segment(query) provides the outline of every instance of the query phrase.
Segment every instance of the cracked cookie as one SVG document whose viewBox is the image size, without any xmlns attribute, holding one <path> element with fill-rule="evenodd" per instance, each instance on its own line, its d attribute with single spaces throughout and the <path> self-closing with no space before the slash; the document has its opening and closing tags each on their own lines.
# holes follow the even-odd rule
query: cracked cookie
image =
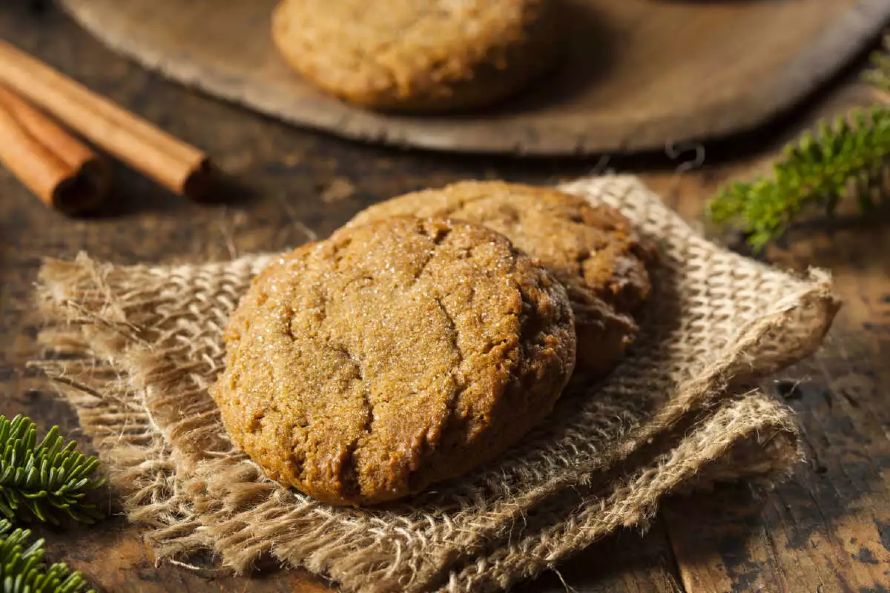
<svg viewBox="0 0 890 593">
<path fill-rule="evenodd" d="M 518 90 L 552 63 L 558 47 L 557 11 L 552 0 L 392 0 L 379 7 L 359 0 L 282 0 L 275 9 L 272 21 L 272 38 L 279 51 L 290 65 L 316 86 L 347 101 L 378 110 L 431 112 L 470 108 L 490 104 Z"/>
<path fill-rule="evenodd" d="M 258 275 L 230 319 L 225 334 L 226 368 L 211 390 L 229 435 L 271 478 L 333 504 L 373 504 L 397 499 L 421 490 L 432 483 L 461 474 L 498 455 L 549 412 L 571 374 L 576 354 L 572 311 L 563 286 L 530 258 L 516 250 L 505 237 L 481 226 L 438 218 L 397 217 L 340 230 L 327 240 L 302 246 L 274 261 Z"/>
<path fill-rule="evenodd" d="M 539 260 L 566 288 L 573 307 L 578 338 L 578 368 L 592 375 L 603 375 L 616 364 L 636 335 L 638 328 L 632 315 L 649 295 L 651 287 L 645 264 L 653 259 L 653 252 L 641 243 L 626 218 L 613 208 L 603 205 L 593 206 L 582 198 L 547 188 L 496 181 L 465 181 L 439 188 L 410 193 L 372 206 L 357 214 L 348 224 L 353 225 L 400 215 L 427 216 L 444 216 L 486 226 L 506 236 L 516 247 Z"/>
</svg>

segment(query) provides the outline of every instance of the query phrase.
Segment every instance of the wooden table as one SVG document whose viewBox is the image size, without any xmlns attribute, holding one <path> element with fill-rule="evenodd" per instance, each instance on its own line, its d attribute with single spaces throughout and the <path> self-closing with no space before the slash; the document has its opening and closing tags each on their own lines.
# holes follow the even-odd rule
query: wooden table
<svg viewBox="0 0 890 593">
<path fill-rule="evenodd" d="M 122 167 L 116 170 L 115 195 L 100 216 L 72 220 L 45 208 L 2 169 L 0 177 L 0 413 L 26 412 L 41 424 L 57 423 L 87 446 L 70 409 L 54 396 L 48 381 L 25 366 L 38 352 L 34 337 L 40 326 L 32 305 L 32 286 L 42 256 L 71 257 L 83 249 L 96 258 L 124 263 L 223 258 L 247 251 L 284 248 L 328 233 L 362 207 L 390 195 L 468 177 L 492 177 L 547 183 L 609 167 L 638 173 L 686 218 L 698 221 L 706 198 L 725 180 L 750 174 L 767 162 L 780 142 L 819 117 L 869 100 L 869 90 L 851 72 L 820 97 L 767 131 L 707 147 L 680 147 L 678 158 L 663 155 L 579 161 L 534 161 L 407 152 L 355 144 L 285 126 L 172 85 L 107 52 L 55 10 L 38 3 L 5 3 L 0 10 L 0 35 L 207 151 L 231 177 L 222 203 L 199 206 L 169 194 Z M 771 249 L 767 259 L 786 267 L 820 266 L 831 269 L 845 304 L 821 353 L 764 385 L 798 411 L 808 454 L 788 481 L 766 496 L 755 496 L 744 484 L 720 487 L 714 492 L 669 500 L 645 537 L 628 530 L 592 547 L 559 569 L 566 583 L 578 591 L 607 593 L 732 591 L 887 593 L 890 585 L 890 225 L 888 209 L 864 220 L 852 217 L 831 225 L 815 223 L 797 233 L 791 246 Z M 248 591 L 255 593 L 328 590 L 322 582 L 298 571 L 269 571 L 256 578 L 235 578 L 209 567 L 199 571 L 155 562 L 136 530 L 118 515 L 92 527 L 60 531 L 44 531 L 51 560 L 63 560 L 86 573 L 101 591 L 134 593 Z M 520 588 L 524 591 L 564 591 L 561 581 L 552 574 Z"/>
</svg>

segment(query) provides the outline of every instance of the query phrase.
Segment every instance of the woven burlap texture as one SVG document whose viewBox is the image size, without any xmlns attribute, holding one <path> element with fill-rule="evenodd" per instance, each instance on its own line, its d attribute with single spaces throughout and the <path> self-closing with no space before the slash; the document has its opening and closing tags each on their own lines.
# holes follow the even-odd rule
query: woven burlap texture
<svg viewBox="0 0 890 593">
<path fill-rule="evenodd" d="M 755 389 L 757 381 L 815 351 L 838 308 L 826 274 L 814 271 L 800 279 L 722 249 L 700 237 L 634 177 L 610 176 L 578 180 L 561 188 L 623 210 L 640 234 L 657 246 L 660 262 L 652 269 L 654 292 L 642 315 L 640 336 L 627 357 L 609 377 L 595 385 L 571 384 L 548 420 L 498 461 L 468 476 L 444 484 L 405 503 L 374 509 L 334 508 L 269 481 L 228 439 L 207 390 L 223 365 L 222 329 L 250 280 L 271 256 L 246 256 L 229 262 L 171 266 L 117 266 L 95 262 L 83 255 L 72 262 L 48 261 L 42 269 L 38 293 L 48 324 L 41 337 L 52 354 L 40 364 L 76 408 L 84 430 L 92 438 L 132 521 L 142 524 L 161 558 L 212 549 L 224 565 L 243 572 L 264 555 L 333 579 L 346 591 L 496 591 L 535 575 L 619 527 L 644 524 L 667 492 L 743 477 L 768 483 L 785 474 L 800 455 L 797 430 L 790 409 Z"/>
</svg>

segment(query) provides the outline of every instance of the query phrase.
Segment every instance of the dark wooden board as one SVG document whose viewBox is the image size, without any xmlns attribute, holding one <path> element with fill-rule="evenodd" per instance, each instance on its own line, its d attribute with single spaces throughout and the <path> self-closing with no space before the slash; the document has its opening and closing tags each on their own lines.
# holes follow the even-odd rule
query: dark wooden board
<svg viewBox="0 0 890 593">
<path fill-rule="evenodd" d="M 668 144 L 722 136 L 763 125 L 801 100 L 833 74 L 878 33 L 890 14 L 890 3 L 885 0 L 751 0 L 684 1 L 646 0 L 564 0 L 570 26 L 561 40 L 569 50 L 561 68 L 517 98 L 492 109 L 452 116 L 401 116 L 377 114 L 355 108 L 322 94 L 290 71 L 270 43 L 268 20 L 274 0 L 61 0 L 73 16 L 108 45 L 168 77 L 283 120 L 356 139 L 440 150 L 562 155 L 661 149 Z"/>
<path fill-rule="evenodd" d="M 25 365 L 39 354 L 35 339 L 40 323 L 30 298 L 41 256 L 74 257 L 79 250 L 116 262 L 196 261 L 263 249 L 279 249 L 328 233 L 365 205 L 393 194 L 468 177 L 497 177 L 545 184 L 591 171 L 595 161 L 455 157 L 361 145 L 282 125 L 170 84 L 107 51 L 52 8 L 33 14 L 22 2 L 0 6 L 0 35 L 207 151 L 231 177 L 224 203 L 200 206 L 175 197 L 121 167 L 116 170 L 114 198 L 99 216 L 73 220 L 47 209 L 0 167 L 0 414 L 28 413 L 44 426 L 54 422 L 87 445 L 69 408 L 55 397 L 48 382 Z M 538 581 L 521 586 L 520 592 L 564 593 L 563 580 L 580 593 L 756 593 L 882 593 L 890 589 L 890 441 L 890 232 L 890 212 L 882 211 L 864 221 L 853 219 L 830 226 L 811 225 L 790 248 L 770 249 L 769 260 L 795 269 L 815 265 L 831 268 L 844 303 L 826 346 L 814 359 L 782 375 L 801 384 L 798 389 L 770 381 L 765 387 L 783 395 L 800 416 L 810 460 L 798 467 L 789 481 L 766 496 L 754 496 L 743 483 L 669 501 L 645 537 L 629 530 L 592 547 Z M 93 527 L 40 531 L 47 539 L 49 559 L 65 561 L 84 571 L 103 593 L 213 593 L 250 591 L 254 593 L 321 593 L 329 588 L 304 572 L 267 570 L 253 577 L 233 577 L 214 569 L 211 559 L 197 559 L 198 570 L 156 561 L 135 528 L 126 524 L 113 498 L 106 501 L 113 517 Z M 637 172 L 688 220 L 698 221 L 706 197 L 728 178 L 748 176 L 774 154 L 779 142 L 821 114 L 837 113 L 869 99 L 868 89 L 851 81 L 834 90 L 811 112 L 803 113 L 786 127 L 753 138 L 755 148 L 732 145 L 708 151 L 697 167 L 691 151 L 678 159 L 613 159 L 610 164 L 622 171 Z"/>
</svg>

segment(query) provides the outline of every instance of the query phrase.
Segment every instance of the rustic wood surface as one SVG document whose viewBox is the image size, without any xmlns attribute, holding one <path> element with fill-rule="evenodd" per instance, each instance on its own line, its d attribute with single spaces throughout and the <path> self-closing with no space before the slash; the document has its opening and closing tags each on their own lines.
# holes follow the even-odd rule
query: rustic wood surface
<svg viewBox="0 0 890 593">
<path fill-rule="evenodd" d="M 265 113 L 346 136 L 393 144 L 466 151 L 572 154 L 645 148 L 662 149 L 667 143 L 711 137 L 763 124 L 819 86 L 875 35 L 890 15 L 890 3 L 885 0 L 775 0 L 707 2 L 584 0 L 563 0 L 570 11 L 565 43 L 568 49 L 562 67 L 513 100 L 484 112 L 450 117 L 383 116 L 350 107 L 319 92 L 290 71 L 271 44 L 268 21 L 274 0 L 64 0 L 65 8 L 103 41 L 166 75 Z"/>
<path fill-rule="evenodd" d="M 545 183 L 610 167 L 638 173 L 686 218 L 698 222 L 705 200 L 720 183 L 761 169 L 781 142 L 819 116 L 869 101 L 869 89 L 855 81 L 855 71 L 793 118 L 765 133 L 710 146 L 689 145 L 670 155 L 655 154 L 631 159 L 535 160 L 449 156 L 370 147 L 288 127 L 169 84 L 108 52 L 53 8 L 19 2 L 0 6 L 0 35 L 209 152 L 230 177 L 217 205 L 197 205 L 171 195 L 130 171 L 117 167 L 113 198 L 99 216 L 72 220 L 46 208 L 0 168 L 0 413 L 27 412 L 42 424 L 57 423 L 87 446 L 70 409 L 54 396 L 50 384 L 25 364 L 38 354 L 35 338 L 39 325 L 31 300 L 36 271 L 43 256 L 72 257 L 80 250 L 113 262 L 195 261 L 257 250 L 283 248 L 329 232 L 365 205 L 393 194 L 468 177 L 494 177 Z M 633 531 L 619 533 L 559 567 L 561 578 L 551 573 L 519 590 L 558 593 L 569 587 L 584 593 L 687 592 L 887 593 L 890 586 L 890 311 L 890 215 L 887 209 L 865 220 L 851 216 L 829 225 L 817 221 L 796 232 L 792 243 L 769 250 L 767 258 L 785 267 L 823 266 L 832 270 L 845 304 L 821 353 L 765 385 L 800 413 L 808 457 L 776 491 L 760 496 L 743 485 L 722 486 L 713 492 L 671 499 L 644 537 Z M 126 524 L 112 498 L 106 502 L 113 517 L 95 526 L 65 530 L 39 530 L 47 539 L 49 557 L 82 569 L 103 593 L 137 593 L 250 591 L 254 593 L 327 592 L 327 585 L 302 572 L 267 569 L 258 576 L 234 578 L 214 569 L 209 558 L 199 570 L 155 562 L 136 529 Z"/>
</svg>

